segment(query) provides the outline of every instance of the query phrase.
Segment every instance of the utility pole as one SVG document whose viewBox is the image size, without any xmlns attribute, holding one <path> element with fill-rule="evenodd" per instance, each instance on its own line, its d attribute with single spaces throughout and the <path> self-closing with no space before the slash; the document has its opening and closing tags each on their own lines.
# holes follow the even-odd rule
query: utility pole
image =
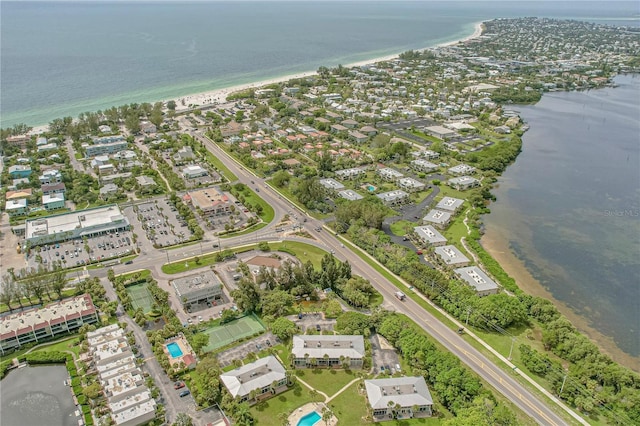
<svg viewBox="0 0 640 426">
<path fill-rule="evenodd" d="M 467 313 L 465 325 L 468 327 L 469 316 L 470 314 L 471 309 L 469 307 L 467 310 Z"/>
<path fill-rule="evenodd" d="M 568 374 L 566 371 L 565 373 L 561 387 L 560 391 L 559 392 L 558 396 L 561 396 L 562 393 L 565 385 Z"/>
<path fill-rule="evenodd" d="M 508 360 L 511 361 L 512 357 L 512 353 L 515 340 L 515 338 L 514 336 L 511 340 L 511 345 L 509 353 Z"/>
</svg>

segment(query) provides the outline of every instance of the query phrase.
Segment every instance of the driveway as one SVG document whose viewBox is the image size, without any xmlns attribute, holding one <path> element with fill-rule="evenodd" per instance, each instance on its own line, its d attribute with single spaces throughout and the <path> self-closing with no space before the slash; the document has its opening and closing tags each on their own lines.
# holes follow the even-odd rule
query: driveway
<svg viewBox="0 0 640 426">
<path fill-rule="evenodd" d="M 395 349 L 381 336 L 376 333 L 370 335 L 369 339 L 371 343 L 372 353 L 372 366 L 374 374 L 382 373 L 380 367 L 384 366 L 386 370 L 381 374 L 394 374 L 396 371 L 396 364 L 399 364 L 399 356 Z M 387 371 L 387 366 L 391 368 L 391 370 Z"/>
</svg>

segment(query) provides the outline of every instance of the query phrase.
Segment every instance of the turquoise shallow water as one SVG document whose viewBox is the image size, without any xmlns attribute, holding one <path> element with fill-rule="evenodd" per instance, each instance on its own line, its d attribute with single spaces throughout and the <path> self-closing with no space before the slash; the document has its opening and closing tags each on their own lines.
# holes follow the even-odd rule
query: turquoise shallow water
<svg viewBox="0 0 640 426">
<path fill-rule="evenodd" d="M 601 19 L 624 18 L 619 24 L 633 24 L 639 22 L 627 20 L 638 8 L 633 2 L 585 2 L 361 2 L 223 2 L 25 2 L 1 1 L 0 6 L 1 64 L 0 81 L 0 126 L 6 127 L 22 121 L 32 125 L 44 124 L 55 118 L 136 102 L 155 101 L 307 71 L 314 71 L 320 66 L 346 64 L 459 39 L 471 34 L 475 22 L 500 16 L 583 16 Z"/>
</svg>

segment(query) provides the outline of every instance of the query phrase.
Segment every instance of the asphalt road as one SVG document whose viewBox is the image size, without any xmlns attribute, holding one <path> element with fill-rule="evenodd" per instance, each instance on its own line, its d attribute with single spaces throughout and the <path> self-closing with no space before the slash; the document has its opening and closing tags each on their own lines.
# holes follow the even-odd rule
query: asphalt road
<svg viewBox="0 0 640 426">
<path fill-rule="evenodd" d="M 318 240 L 298 238 L 287 238 L 287 240 L 297 240 L 316 245 L 327 250 L 334 249 L 336 257 L 351 262 L 353 272 L 369 280 L 385 299 L 385 305 L 392 306 L 395 310 L 408 316 L 482 378 L 538 423 L 544 425 L 562 425 L 567 423 L 538 398 L 449 328 L 411 299 L 400 301 L 392 295 L 397 289 L 379 273 L 341 243 L 333 234 L 325 228 L 320 232 L 313 230 L 324 225 L 322 221 L 307 217 L 308 221 L 301 225 Z M 199 134 L 191 133 L 225 163 L 230 170 L 238 176 L 239 180 L 253 188 L 259 188 L 261 197 L 275 209 L 275 219 L 270 225 L 254 233 L 221 240 L 221 244 L 226 247 L 245 244 L 257 241 L 279 239 L 274 231 L 275 226 L 286 213 L 291 212 L 301 215 L 297 208 L 281 197 L 260 179 L 242 167 L 214 144 Z M 114 267 L 116 273 L 148 268 L 158 272 L 161 264 L 165 262 L 165 251 L 150 250 L 136 259 L 133 265 L 118 265 Z M 89 271 L 94 276 L 106 276 L 106 268 Z M 164 373 L 158 373 L 156 380 L 163 380 Z M 170 404 L 174 403 L 169 396 Z"/>
</svg>

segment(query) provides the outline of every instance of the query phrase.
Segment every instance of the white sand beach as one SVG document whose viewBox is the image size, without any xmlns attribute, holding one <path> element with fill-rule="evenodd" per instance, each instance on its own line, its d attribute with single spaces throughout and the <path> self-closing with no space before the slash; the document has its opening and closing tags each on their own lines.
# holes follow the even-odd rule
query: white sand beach
<svg viewBox="0 0 640 426">
<path fill-rule="evenodd" d="M 173 99 L 176 103 L 176 111 L 189 109 L 189 105 L 196 106 L 201 106 L 224 103 L 228 95 L 232 93 L 249 89 L 263 87 L 273 84 L 285 82 L 292 79 L 304 78 L 310 76 L 316 75 L 317 71 L 310 71 L 266 80 L 209 91 L 181 97 Z M 483 22 L 477 22 L 474 26 L 474 32 L 465 38 L 435 45 L 433 48 L 441 48 L 458 44 L 477 38 L 483 33 Z M 398 58 L 399 54 L 394 54 L 387 56 L 366 60 L 345 65 L 347 68 L 374 64 L 380 62 L 392 60 Z M 429 47 L 419 50 L 426 50 L 433 47 Z"/>
</svg>

